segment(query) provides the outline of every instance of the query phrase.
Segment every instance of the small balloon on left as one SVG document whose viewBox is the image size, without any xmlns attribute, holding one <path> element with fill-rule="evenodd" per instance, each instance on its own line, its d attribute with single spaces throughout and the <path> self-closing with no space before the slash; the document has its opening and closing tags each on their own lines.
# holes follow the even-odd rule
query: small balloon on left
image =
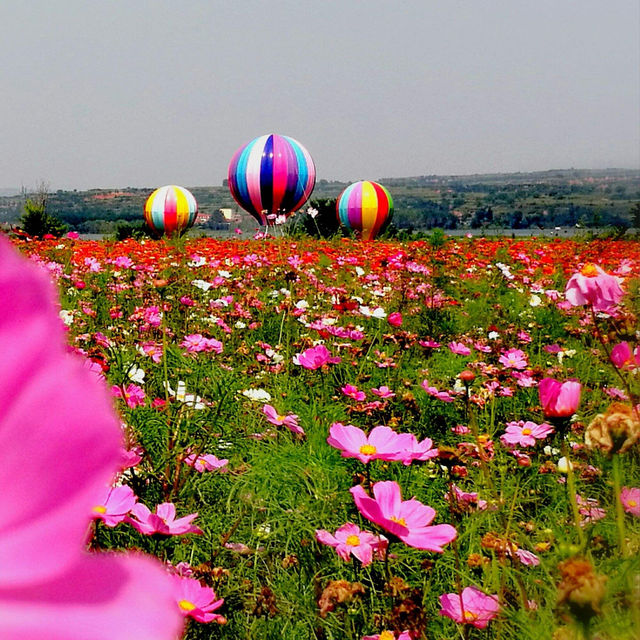
<svg viewBox="0 0 640 640">
<path fill-rule="evenodd" d="M 198 211 L 198 205 L 193 195 L 185 188 L 174 185 L 168 185 L 156 189 L 145 202 L 144 213 L 145 222 L 152 231 L 159 235 L 165 234 L 167 235 L 182 234 L 195 223 Z"/>
</svg>

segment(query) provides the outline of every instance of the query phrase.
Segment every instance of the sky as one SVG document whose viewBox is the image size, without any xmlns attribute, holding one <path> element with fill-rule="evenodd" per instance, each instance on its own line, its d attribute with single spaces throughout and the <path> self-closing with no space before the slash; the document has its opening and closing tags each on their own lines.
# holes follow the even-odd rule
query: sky
<svg viewBox="0 0 640 640">
<path fill-rule="evenodd" d="M 294 137 L 306 147 L 315 161 L 318 179 L 349 181 L 390 177 L 529 171 L 564 168 L 640 168 L 640 2 L 631 0 L 301 0 L 1 0 L 0 5 L 0 187 L 33 187 L 43 182 L 52 190 L 67 189 L 221 185 L 234 151 L 260 134 L 277 133 Z"/>
</svg>

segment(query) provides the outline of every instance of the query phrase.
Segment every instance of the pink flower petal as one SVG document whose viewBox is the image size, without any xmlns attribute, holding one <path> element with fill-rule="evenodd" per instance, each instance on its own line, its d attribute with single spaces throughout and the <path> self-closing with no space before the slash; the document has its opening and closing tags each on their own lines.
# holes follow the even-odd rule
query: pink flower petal
<svg viewBox="0 0 640 640">
<path fill-rule="evenodd" d="M 182 620 L 174 601 L 169 576 L 151 559 L 141 556 L 123 556 L 106 554 L 78 554 L 74 563 L 63 573 L 50 580 L 22 587 L 0 590 L 2 613 L 0 617 L 0 636 L 5 640 L 23 640 L 34 638 L 41 640 L 148 640 L 174 640 L 180 635 Z"/>
</svg>

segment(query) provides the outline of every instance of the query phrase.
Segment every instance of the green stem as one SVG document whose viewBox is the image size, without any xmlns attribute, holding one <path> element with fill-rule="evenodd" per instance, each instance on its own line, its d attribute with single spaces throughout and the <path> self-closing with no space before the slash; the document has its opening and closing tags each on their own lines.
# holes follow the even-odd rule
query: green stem
<svg viewBox="0 0 640 640">
<path fill-rule="evenodd" d="M 616 510 L 616 520 L 618 535 L 620 549 L 622 557 L 626 557 L 627 553 L 626 545 L 625 528 L 623 506 L 621 500 L 621 484 L 620 461 L 618 454 L 613 454 L 613 471 L 614 495 Z"/>
<path fill-rule="evenodd" d="M 566 439 L 562 439 L 562 452 L 566 462 L 567 468 L 567 487 L 568 497 L 572 510 L 575 527 L 578 535 L 579 544 L 582 551 L 585 547 L 585 543 L 584 532 L 580 523 L 580 517 L 576 497 L 576 490 L 575 479 L 571 462 L 569 456 L 569 447 Z"/>
</svg>

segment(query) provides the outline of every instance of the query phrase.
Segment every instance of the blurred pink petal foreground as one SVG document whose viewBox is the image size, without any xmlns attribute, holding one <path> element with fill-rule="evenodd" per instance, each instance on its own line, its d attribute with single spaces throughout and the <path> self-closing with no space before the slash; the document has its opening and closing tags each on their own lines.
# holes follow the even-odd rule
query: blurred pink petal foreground
<svg viewBox="0 0 640 640">
<path fill-rule="evenodd" d="M 440 602 L 442 607 L 440 614 L 450 618 L 456 622 L 463 624 L 469 624 L 480 629 L 484 629 L 491 619 L 495 617 L 500 609 L 497 596 L 493 595 L 488 595 L 474 587 L 466 587 L 462 592 L 461 596 L 456 593 L 451 593 L 440 595 Z"/>
<path fill-rule="evenodd" d="M 443 552 L 443 546 L 453 540 L 457 535 L 456 530 L 453 526 L 446 524 L 430 526 L 436 514 L 435 510 L 415 499 L 402 501 L 400 485 L 394 481 L 384 481 L 374 484 L 373 489 L 374 498 L 369 497 L 361 485 L 355 486 L 350 489 L 357 507 L 360 512 L 364 517 L 377 524 L 410 546 L 436 552 Z"/>
<path fill-rule="evenodd" d="M 104 487 L 110 483 L 120 463 L 120 430 L 105 390 L 81 362 L 65 352 L 63 330 L 56 311 L 54 294 L 46 276 L 20 257 L 5 240 L 0 238 L 0 441 L 0 492 L 3 497 L 0 513 L 0 636 L 5 640 L 115 640 L 132 638 L 154 640 L 177 638 L 181 627 L 172 597 L 171 582 L 157 563 L 145 557 L 88 553 L 84 550 L 91 510 L 104 497 Z"/>
</svg>

